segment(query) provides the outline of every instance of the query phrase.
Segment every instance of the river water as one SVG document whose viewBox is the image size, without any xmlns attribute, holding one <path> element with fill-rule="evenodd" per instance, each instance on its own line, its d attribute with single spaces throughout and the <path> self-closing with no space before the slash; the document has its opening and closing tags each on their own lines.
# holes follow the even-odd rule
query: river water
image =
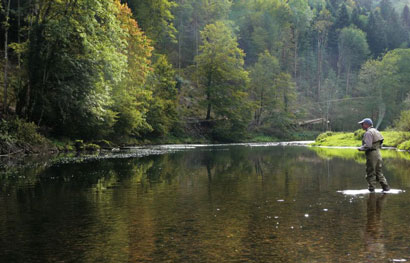
<svg viewBox="0 0 410 263">
<path fill-rule="evenodd" d="M 0 262 L 401 262 L 410 261 L 410 158 L 408 154 L 384 151 L 385 161 L 384 173 L 393 188 L 405 191 L 398 194 L 368 194 L 346 195 L 337 191 L 365 189 L 364 168 L 364 155 L 353 150 L 268 145 L 227 145 L 132 149 L 112 155 L 88 158 L 67 158 L 45 165 L 34 165 L 3 171 L 0 175 Z"/>
</svg>

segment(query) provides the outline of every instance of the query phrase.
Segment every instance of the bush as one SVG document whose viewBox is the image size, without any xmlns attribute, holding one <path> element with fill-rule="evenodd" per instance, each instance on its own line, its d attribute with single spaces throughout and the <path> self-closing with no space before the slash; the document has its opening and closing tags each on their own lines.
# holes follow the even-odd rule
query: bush
<svg viewBox="0 0 410 263">
<path fill-rule="evenodd" d="M 354 138 L 358 140 L 362 140 L 365 132 L 365 130 L 361 129 L 359 129 L 355 131 L 354 134 Z"/>
<path fill-rule="evenodd" d="M 84 148 L 85 148 L 86 151 L 91 151 L 93 152 L 98 151 L 100 150 L 100 146 L 95 144 L 89 143 L 91 144 L 86 144 Z"/>
<path fill-rule="evenodd" d="M 402 111 L 400 116 L 399 120 L 395 121 L 395 125 L 397 129 L 397 130 L 404 131 L 410 131 L 410 110 L 406 110 L 408 111 Z"/>
<path fill-rule="evenodd" d="M 315 141 L 317 142 L 321 142 L 325 141 L 326 138 L 333 135 L 333 133 L 328 131 L 328 132 L 323 133 L 318 136 Z"/>
<path fill-rule="evenodd" d="M 101 148 L 113 148 L 113 146 L 111 142 L 106 140 L 100 140 L 93 143 L 97 145 Z"/>
<path fill-rule="evenodd" d="M 83 140 L 75 140 L 74 145 L 77 151 L 82 151 L 86 148 L 85 147 Z"/>
<path fill-rule="evenodd" d="M 33 123 L 29 123 L 21 119 L 16 118 L 9 120 L 0 120 L 0 152 L 4 154 L 5 153 L 15 152 L 20 150 L 26 152 L 38 152 L 42 148 L 46 148 L 50 146 L 47 139 L 37 132 L 38 127 Z"/>
<path fill-rule="evenodd" d="M 410 140 L 406 141 L 402 143 L 397 147 L 399 150 L 403 150 L 410 151 Z"/>
</svg>

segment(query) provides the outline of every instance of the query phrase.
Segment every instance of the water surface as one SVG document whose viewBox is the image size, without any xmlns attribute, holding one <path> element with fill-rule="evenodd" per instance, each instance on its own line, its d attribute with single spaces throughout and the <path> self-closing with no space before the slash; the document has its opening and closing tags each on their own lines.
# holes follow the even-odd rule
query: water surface
<svg viewBox="0 0 410 263">
<path fill-rule="evenodd" d="M 113 158 L 109 155 L 103 158 L 94 158 L 81 162 L 59 162 L 50 166 L 34 166 L 0 175 L 0 262 L 386 262 L 410 260 L 410 208 L 409 197 L 410 191 L 409 160 L 392 156 L 386 157 L 384 172 L 392 187 L 406 191 L 399 194 L 375 194 L 343 195 L 339 190 L 354 190 L 366 188 L 363 157 L 349 152 L 335 154 L 310 148 L 273 146 L 261 147 L 219 145 L 215 147 L 175 147 L 168 151 L 151 150 L 146 154 L 134 154 L 142 149 L 132 149 Z"/>
</svg>

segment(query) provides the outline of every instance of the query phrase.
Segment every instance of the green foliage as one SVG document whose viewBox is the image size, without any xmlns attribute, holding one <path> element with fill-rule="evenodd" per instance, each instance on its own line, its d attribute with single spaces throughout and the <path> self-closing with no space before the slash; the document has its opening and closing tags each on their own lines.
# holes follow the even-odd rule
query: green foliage
<svg viewBox="0 0 410 263">
<path fill-rule="evenodd" d="M 147 115 L 147 121 L 150 126 L 150 133 L 145 133 L 146 135 L 153 136 L 157 136 L 161 137 L 167 134 L 176 125 L 177 119 L 177 113 L 176 109 L 177 103 L 177 91 L 176 86 L 175 73 L 171 65 L 167 61 L 166 56 L 159 56 L 156 62 L 153 66 L 154 70 L 148 79 L 148 84 L 151 88 L 153 94 L 153 98 L 150 102 L 149 109 Z"/>
<path fill-rule="evenodd" d="M 151 56 L 152 48 L 149 40 L 140 29 L 137 23 L 132 17 L 131 11 L 126 5 L 122 5 L 118 2 L 115 2 L 119 11 L 117 17 L 121 24 L 122 29 L 126 32 L 122 39 L 128 44 L 126 49 L 120 51 L 127 56 L 127 70 L 122 79 L 114 88 L 112 93 L 113 101 L 112 111 L 116 113 L 116 121 L 114 125 L 112 137 L 116 137 L 118 141 L 128 137 L 138 135 L 143 132 L 151 130 L 150 126 L 146 120 L 146 115 L 149 107 L 149 103 L 152 99 L 152 92 L 146 86 L 146 80 L 151 71 Z"/>
<path fill-rule="evenodd" d="M 402 143 L 399 145 L 398 144 L 398 149 L 403 150 L 410 151 L 410 140 L 409 140 L 407 141 L 406 141 Z"/>
<path fill-rule="evenodd" d="M 316 142 L 321 143 L 319 142 L 324 142 L 326 138 L 333 135 L 333 133 L 331 132 L 327 132 L 323 133 L 317 136 L 316 141 Z"/>
<path fill-rule="evenodd" d="M 4 154 L 12 152 L 22 151 L 27 152 L 38 152 L 40 148 L 46 148 L 50 146 L 47 139 L 37 132 L 38 128 L 34 123 L 27 122 L 21 119 L 16 118 L 8 121 L 4 119 L 0 120 L 0 154 Z"/>
<path fill-rule="evenodd" d="M 341 133 L 338 132 L 334 133 L 327 133 L 319 135 L 314 144 L 312 145 L 319 146 L 344 146 L 357 147 L 361 145 L 362 144 L 361 139 L 357 139 L 354 133 Z"/>
<path fill-rule="evenodd" d="M 354 137 L 358 140 L 362 140 L 365 132 L 365 130 L 361 129 L 359 129 L 354 132 Z"/>
<path fill-rule="evenodd" d="M 333 132 L 328 132 L 321 134 L 317 137 L 315 143 L 312 145 L 319 146 L 343 146 L 356 147 L 362 145 L 362 138 L 360 135 L 361 131 L 359 129 L 353 133 Z M 384 138 L 383 146 L 396 147 L 403 142 L 410 139 L 410 132 L 383 131 L 381 133 Z"/>
<path fill-rule="evenodd" d="M 194 121 L 205 117 L 210 125 L 201 127 L 200 136 L 222 140 L 241 140 L 251 133 L 290 139 L 296 130 L 295 125 L 298 121 L 319 118 L 329 119 L 332 130 L 348 130 L 355 127 L 359 113 L 381 122 L 382 128 L 389 126 L 405 108 L 404 100 L 410 91 L 410 66 L 408 9 L 402 9 L 403 2 L 356 0 L 288 0 L 233 1 L 229 0 L 152 0 L 103 0 L 53 1 L 21 1 L 21 10 L 12 4 L 10 14 L 9 67 L 8 71 L 10 111 L 42 126 L 54 136 L 95 140 L 106 138 L 117 142 L 162 141 L 173 136 L 184 136 L 186 120 Z M 378 59 L 366 61 L 369 55 Z"/>
<path fill-rule="evenodd" d="M 383 145 L 385 146 L 396 147 L 405 141 L 410 139 L 410 133 L 408 132 L 401 132 L 393 131 L 390 131 L 386 132 L 381 132 L 382 136 L 383 134 L 384 140 Z"/>
<path fill-rule="evenodd" d="M 396 129 L 400 130 L 401 131 L 410 131 L 410 110 L 406 110 L 401 112 L 400 117 L 399 119 L 395 121 L 395 125 Z"/>
<path fill-rule="evenodd" d="M 369 98 L 369 103 L 366 105 L 370 111 L 380 110 L 380 105 L 383 103 L 386 107 L 384 119 L 384 126 L 391 125 L 396 118 L 400 113 L 403 107 L 405 101 L 406 95 L 410 90 L 410 78 L 408 73 L 410 69 L 410 49 L 397 49 L 387 53 L 380 61 L 371 60 L 365 63 L 359 75 L 360 83 L 359 83 L 363 93 L 375 97 L 373 98 Z"/>
<path fill-rule="evenodd" d="M 126 0 L 126 1 L 132 10 L 135 17 L 144 31 L 149 37 L 149 38 L 153 40 L 156 47 L 157 48 L 163 51 L 166 47 L 168 42 L 174 42 L 175 38 L 176 30 L 173 23 L 174 16 L 171 10 L 178 5 L 173 1 L 165 0 Z"/>
<path fill-rule="evenodd" d="M 98 151 L 100 150 L 100 146 L 96 144 L 88 143 L 90 144 L 86 144 L 84 147 L 84 148 L 86 151 L 90 151 L 93 152 Z"/>
<path fill-rule="evenodd" d="M 267 51 L 260 54 L 258 61 L 251 69 L 250 74 L 251 81 L 250 86 L 251 86 L 250 93 L 251 98 L 256 104 L 255 121 L 256 127 L 264 123 L 266 118 L 272 114 L 276 110 L 279 103 L 278 98 L 276 95 L 277 91 L 277 87 L 276 83 L 280 70 L 279 61 Z"/>
<path fill-rule="evenodd" d="M 122 79 L 126 65 L 126 57 L 119 52 L 127 44 L 121 39 L 124 33 L 115 15 L 118 11 L 112 1 L 108 0 L 101 1 L 85 0 L 68 4 L 57 2 L 49 2 L 43 5 L 44 16 L 36 20 L 32 28 L 27 58 L 31 88 L 28 114 L 30 118 L 54 128 L 59 134 L 72 136 L 93 137 L 103 136 L 115 122 L 115 113 L 109 108 L 112 104 L 111 92 L 114 86 Z M 73 8 L 68 17 L 63 11 L 67 8 Z"/>
<path fill-rule="evenodd" d="M 79 151 L 83 151 L 85 147 L 83 140 L 75 140 L 74 145 L 76 150 Z"/>
<path fill-rule="evenodd" d="M 198 70 L 197 74 L 198 82 L 205 98 L 203 103 L 207 110 L 206 119 L 209 120 L 214 117 L 217 121 L 213 133 L 216 140 L 234 140 L 243 136 L 246 128 L 250 119 L 250 105 L 246 100 L 247 96 L 248 74 L 243 68 L 244 62 L 243 58 L 244 54 L 242 50 L 238 48 L 238 44 L 230 28 L 222 22 L 219 21 L 214 24 L 207 25 L 201 33 L 203 44 L 200 48 L 201 54 L 196 57 L 198 65 Z M 229 135 L 231 132 L 233 136 Z"/>
<path fill-rule="evenodd" d="M 252 137 L 247 141 L 254 142 L 273 142 L 278 141 L 278 139 L 274 137 L 263 135 L 256 135 Z"/>
</svg>

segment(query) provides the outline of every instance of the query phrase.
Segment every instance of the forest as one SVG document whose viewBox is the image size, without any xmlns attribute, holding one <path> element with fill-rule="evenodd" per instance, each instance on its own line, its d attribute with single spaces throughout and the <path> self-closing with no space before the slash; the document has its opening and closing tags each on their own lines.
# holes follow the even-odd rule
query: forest
<svg viewBox="0 0 410 263">
<path fill-rule="evenodd" d="M 2 141 L 16 130 L 22 133 L 34 128 L 47 137 L 77 139 L 89 141 L 106 140 L 127 144 L 134 143 L 170 142 L 176 140 L 226 142 L 247 141 L 257 138 L 298 139 L 297 135 L 305 132 L 350 131 L 359 129 L 357 121 L 369 116 L 380 129 L 410 130 L 410 20 L 409 1 L 369 0 L 109 0 L 1 0 L 1 60 L 0 91 L 1 121 L 0 128 Z"/>
</svg>

